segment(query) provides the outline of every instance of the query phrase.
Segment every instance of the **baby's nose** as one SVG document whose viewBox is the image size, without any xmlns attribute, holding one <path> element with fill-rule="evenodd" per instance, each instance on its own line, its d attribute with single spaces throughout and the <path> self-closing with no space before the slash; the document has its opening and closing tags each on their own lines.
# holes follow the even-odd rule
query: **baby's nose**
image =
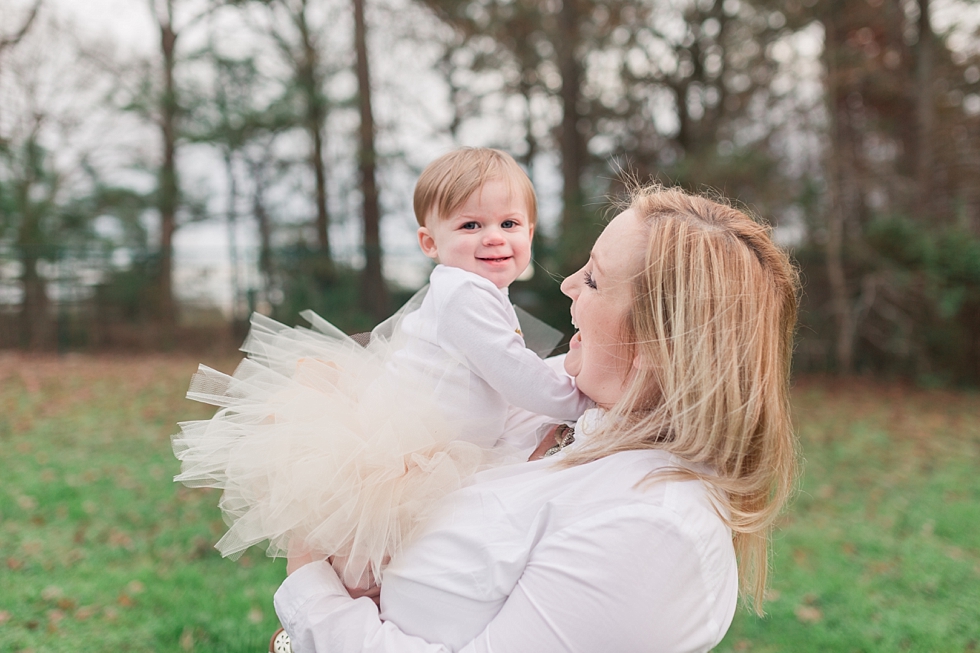
<svg viewBox="0 0 980 653">
<path fill-rule="evenodd" d="M 500 229 L 492 227 L 484 230 L 484 243 L 489 244 L 499 244 L 504 242 L 503 234 Z"/>
</svg>

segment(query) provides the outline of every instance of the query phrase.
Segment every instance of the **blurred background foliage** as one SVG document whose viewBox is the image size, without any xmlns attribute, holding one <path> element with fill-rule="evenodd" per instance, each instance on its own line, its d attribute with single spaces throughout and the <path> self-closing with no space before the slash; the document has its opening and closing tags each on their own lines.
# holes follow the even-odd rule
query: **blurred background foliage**
<svg viewBox="0 0 980 653">
<path fill-rule="evenodd" d="M 231 345 L 240 339 L 252 309 L 291 323 L 308 306 L 350 332 L 366 330 L 392 312 L 415 289 L 393 254 L 414 246 L 409 205 L 414 176 L 436 155 L 457 145 L 491 145 L 512 152 L 537 182 L 545 217 L 535 244 L 536 275 L 513 288 L 514 301 L 559 328 L 568 329 L 567 306 L 555 280 L 579 267 L 614 203 L 636 179 L 720 192 L 770 222 L 801 265 L 805 282 L 797 369 L 903 375 L 931 384 L 980 383 L 980 19 L 971 0 L 689 0 L 145 0 L 156 39 L 136 55 L 110 38 L 86 38 L 51 4 L 33 0 L 0 1 L 0 347 L 33 350 L 169 350 Z M 180 276 L 174 248 L 179 231 L 207 221 L 227 226 L 228 305 L 193 302 L 195 281 Z"/>
</svg>

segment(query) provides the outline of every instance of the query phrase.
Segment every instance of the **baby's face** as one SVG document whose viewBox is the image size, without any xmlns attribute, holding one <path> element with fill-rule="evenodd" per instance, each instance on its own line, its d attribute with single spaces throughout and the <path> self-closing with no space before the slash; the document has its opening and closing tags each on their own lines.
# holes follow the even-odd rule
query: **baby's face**
<svg viewBox="0 0 980 653">
<path fill-rule="evenodd" d="M 477 274 L 493 283 L 499 288 L 507 287 L 525 270 L 530 261 L 533 227 L 530 223 L 526 203 L 505 179 L 489 181 L 474 192 L 460 208 L 449 216 L 430 216 L 418 231 L 419 243 L 424 253 L 441 264 L 462 269 Z"/>
</svg>

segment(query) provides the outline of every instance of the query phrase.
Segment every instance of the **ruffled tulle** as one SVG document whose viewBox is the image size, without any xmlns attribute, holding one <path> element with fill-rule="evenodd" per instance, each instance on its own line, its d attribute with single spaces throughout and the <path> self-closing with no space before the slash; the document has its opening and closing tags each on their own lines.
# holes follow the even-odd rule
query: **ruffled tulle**
<svg viewBox="0 0 980 653">
<path fill-rule="evenodd" d="M 181 473 L 174 479 L 192 487 L 215 487 L 224 490 L 219 504 L 229 529 L 215 546 L 225 556 L 237 556 L 250 546 L 265 542 L 270 556 L 285 555 L 290 547 L 341 560 L 344 581 L 352 586 L 381 571 L 386 560 L 414 536 L 438 498 L 463 485 L 477 470 L 506 461 L 508 453 L 483 448 L 454 437 L 458 432 L 432 399 L 438 374 L 411 384 L 393 381 L 385 372 L 385 363 L 398 343 L 389 337 L 399 317 L 375 331 L 367 347 L 361 346 L 314 313 L 305 312 L 314 329 L 288 327 L 261 315 L 253 315 L 250 333 L 242 349 L 247 355 L 231 377 L 202 365 L 194 376 L 187 397 L 220 407 L 213 419 L 180 423 L 181 432 L 171 438 L 175 454 L 181 462 Z"/>
</svg>

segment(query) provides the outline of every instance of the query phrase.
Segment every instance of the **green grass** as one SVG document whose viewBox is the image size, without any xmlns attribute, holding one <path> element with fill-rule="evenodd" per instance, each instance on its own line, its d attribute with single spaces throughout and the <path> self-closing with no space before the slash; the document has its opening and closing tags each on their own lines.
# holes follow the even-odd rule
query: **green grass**
<svg viewBox="0 0 980 653">
<path fill-rule="evenodd" d="M 224 530 L 213 491 L 189 490 L 170 481 L 179 468 L 168 443 L 177 420 L 206 418 L 211 410 L 181 398 L 197 361 L 178 357 L 99 358 L 95 357 L 0 358 L 0 652 L 154 651 L 260 652 L 277 625 L 270 598 L 284 575 L 284 564 L 253 550 L 237 562 L 221 559 L 211 546 Z M 980 398 L 971 393 L 812 379 L 798 382 L 793 401 L 806 464 L 800 492 L 777 534 L 770 599 L 762 620 L 742 608 L 719 651 L 971 651 L 980 649 Z M 227 370 L 235 364 L 230 360 L 216 366 Z"/>
<path fill-rule="evenodd" d="M 776 537 L 772 582 L 766 618 L 758 619 L 742 609 L 719 651 L 855 651 L 974 651 L 980 647 L 980 397 L 977 393 L 915 389 L 901 386 L 810 380 L 799 383 L 794 395 L 795 421 L 799 430 L 805 462 L 801 491 L 783 520 Z"/>
<path fill-rule="evenodd" d="M 277 624 L 270 597 L 284 576 L 284 562 L 267 559 L 258 550 L 235 562 L 222 559 L 211 546 L 223 529 L 213 491 L 189 490 L 170 481 L 180 466 L 170 453 L 169 435 L 176 430 L 175 420 L 208 417 L 210 410 L 181 398 L 196 363 L 190 360 L 77 358 L 24 359 L 0 357 L 0 457 L 3 473 L 0 509 L 0 651 L 68 652 L 91 651 L 196 651 L 230 652 L 263 651 Z"/>
</svg>

